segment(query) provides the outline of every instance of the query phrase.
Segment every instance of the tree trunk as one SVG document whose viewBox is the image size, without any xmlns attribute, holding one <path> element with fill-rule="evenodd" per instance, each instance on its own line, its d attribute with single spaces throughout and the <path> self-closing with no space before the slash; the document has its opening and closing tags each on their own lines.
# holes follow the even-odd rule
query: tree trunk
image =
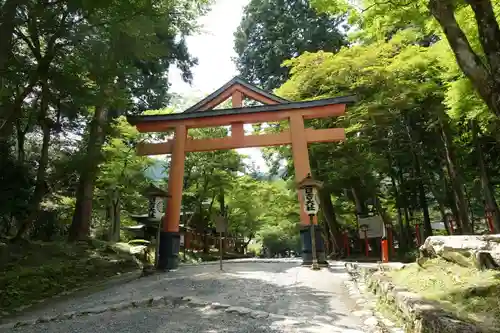
<svg viewBox="0 0 500 333">
<path fill-rule="evenodd" d="M 408 246 L 412 246 L 413 242 L 413 233 L 411 225 L 411 221 L 408 208 L 408 200 L 405 194 L 401 193 L 400 192 L 401 205 L 403 208 L 405 223 L 405 230 L 401 230 L 402 233 L 405 233 L 406 238 Z M 397 165 L 397 176 L 400 187 L 403 188 L 403 184 L 405 183 L 403 174 L 403 170 L 399 162 L 400 161 L 396 161 Z"/>
<path fill-rule="evenodd" d="M 331 198 L 331 194 L 327 191 L 322 188 L 319 192 L 319 196 L 321 204 L 321 210 L 326 223 L 325 224 L 328 230 L 328 235 L 327 239 L 331 239 L 333 247 L 331 248 L 335 251 L 339 251 L 340 249 L 339 245 L 341 241 L 341 237 L 340 228 L 336 218 L 335 210 Z"/>
<path fill-rule="evenodd" d="M 458 206 L 453 191 L 448 183 L 448 182 L 445 176 L 446 201 L 452 212 L 452 214 L 455 226 L 457 226 L 461 225 L 460 220 L 460 215 L 458 210 Z"/>
<path fill-rule="evenodd" d="M 41 154 L 37 171 L 37 178 L 33 196 L 31 200 L 31 205 L 28 217 L 22 221 L 14 240 L 20 240 L 22 237 L 35 221 L 38 217 L 40 210 L 40 206 L 45 196 L 48 191 L 48 187 L 46 181 L 46 173 L 48 162 L 48 152 L 50 140 L 50 125 L 48 124 L 43 125 L 43 136 Z"/>
<path fill-rule="evenodd" d="M 441 134 L 443 142 L 447 169 L 453 191 L 456 199 L 457 209 L 460 219 L 460 221 L 458 225 L 463 233 L 467 234 L 471 234 L 470 222 L 468 212 L 468 204 L 463 191 L 462 185 L 464 182 L 455 164 L 455 159 L 451 140 L 449 132 L 448 123 L 444 120 L 441 119 Z"/>
<path fill-rule="evenodd" d="M 358 215 L 365 216 L 368 214 L 368 210 L 365 201 L 361 197 L 358 189 L 352 186 L 351 191 L 353 199 L 356 209 L 356 214 Z"/>
<path fill-rule="evenodd" d="M 108 234 L 107 236 L 107 240 L 111 241 L 112 237 L 113 238 L 114 231 L 113 227 L 114 229 L 113 221 L 114 223 L 114 209 L 112 201 L 108 197 L 108 201 L 106 205 L 106 220 L 109 224 Z"/>
<path fill-rule="evenodd" d="M 468 40 L 466 35 L 460 27 L 454 15 L 456 4 L 451 0 L 429 0 L 429 10 L 441 26 L 458 63 L 463 72 L 469 79 L 481 98 L 492 112 L 498 117 L 500 117 L 500 29 L 493 8 L 491 0 L 466 0 L 474 12 L 478 30 L 479 40 L 485 55 L 483 58 L 475 53 Z"/>
<path fill-rule="evenodd" d="M 16 15 L 19 7 L 28 2 L 27 0 L 6 0 L 4 4 L 0 8 L 0 80 L 4 77 L 4 73 L 9 59 L 12 53 L 13 40 L 14 36 L 14 30 L 16 26 Z"/>
<path fill-rule="evenodd" d="M 439 209 L 445 228 L 448 235 L 451 235 L 450 227 L 447 214 L 446 215 L 446 210 L 444 204 L 442 204 L 439 200 L 438 203 Z"/>
<path fill-rule="evenodd" d="M 12 239 L 15 241 L 20 240 L 27 230 L 28 230 L 38 217 L 42 201 L 48 190 L 46 179 L 46 174 L 49 158 L 49 151 L 52 122 L 47 118 L 47 114 L 49 105 L 49 90 L 47 82 L 43 82 L 42 85 L 40 112 L 41 126 L 43 134 L 42 143 L 38 165 L 36 181 L 34 192 L 31 200 L 31 204 L 29 208 L 28 217 L 22 221 L 16 234 L 16 236 Z"/>
<path fill-rule="evenodd" d="M 420 207 L 422 210 L 424 221 L 424 239 L 433 235 L 432 228 L 426 196 L 426 193 L 423 181 L 420 164 L 419 156 L 413 153 L 414 157 L 414 161 L 416 177 L 418 180 L 418 193 Z"/>
<path fill-rule="evenodd" d="M 399 244 L 401 249 L 404 250 L 408 248 L 408 244 L 407 233 L 404 227 L 402 214 L 401 209 L 401 200 L 399 192 L 397 186 L 396 181 L 393 175 L 390 175 L 394 193 L 395 197 L 397 214 L 397 218 L 399 230 Z"/>
<path fill-rule="evenodd" d="M 449 236 L 451 234 L 449 222 L 447 217 L 445 201 L 447 188 L 446 190 L 446 183 L 441 189 L 445 195 L 441 194 L 437 188 L 439 186 L 434 183 L 430 185 L 430 187 L 431 191 L 434 197 L 434 198 L 438 204 L 439 210 L 441 214 L 447 233 Z"/>
<path fill-rule="evenodd" d="M 247 242 L 243 242 L 242 249 L 243 247 L 243 253 L 246 253 L 247 252 L 247 248 L 250 242 L 251 242 L 255 235 L 254 234 L 250 234 L 248 238 L 248 241 Z"/>
<path fill-rule="evenodd" d="M 219 199 L 221 216 L 225 218 L 226 220 L 227 216 L 227 213 L 225 203 L 225 196 L 224 189 L 222 186 L 220 189 L 219 195 Z M 227 229 L 226 227 L 226 231 L 224 234 L 225 237 L 222 243 L 222 249 L 223 255 L 227 250 L 227 240 L 228 234 Z"/>
<path fill-rule="evenodd" d="M 480 175 L 481 185 L 486 205 L 485 209 L 493 212 L 494 224 L 495 231 L 496 233 L 500 232 L 500 211 L 497 203 L 495 197 L 494 191 L 486 165 L 484 157 L 483 147 L 482 146 L 478 136 L 479 129 L 477 124 L 475 121 L 471 121 L 471 126 L 474 143 L 476 149 L 478 161 L 480 169 Z"/>
<path fill-rule="evenodd" d="M 108 208 L 109 210 L 109 220 L 110 226 L 109 231 L 109 235 L 108 240 L 114 242 L 119 242 L 120 238 L 121 216 L 120 218 L 121 203 L 119 194 L 117 190 L 113 190 L 110 196 L 110 203 Z"/>
<path fill-rule="evenodd" d="M 90 231 L 92 212 L 92 204 L 94 187 L 94 183 L 98 170 L 98 165 L 101 159 L 101 149 L 104 142 L 105 132 L 105 125 L 107 117 L 107 112 L 103 106 L 97 106 L 92 120 L 90 126 L 87 150 L 86 156 L 80 172 L 79 182 L 76 195 L 76 203 L 71 226 L 69 232 L 69 241 L 84 240 L 88 238 Z"/>
<path fill-rule="evenodd" d="M 16 123 L 17 149 L 17 159 L 20 164 L 23 164 L 25 160 L 25 143 L 26 131 L 21 128 L 22 126 L 18 120 Z M 21 112 L 20 109 L 19 112 Z"/>
<path fill-rule="evenodd" d="M 432 235 L 432 229 L 426 197 L 426 194 L 422 176 L 420 156 L 418 153 L 419 151 L 418 147 L 415 147 L 415 143 L 423 142 L 419 137 L 418 133 L 415 133 L 414 126 L 415 128 L 415 120 L 411 118 L 411 116 L 407 114 L 405 117 L 405 122 L 407 134 L 410 143 L 414 176 L 417 180 L 417 194 L 419 205 L 422 210 L 423 215 L 424 219 L 424 239 Z"/>
<path fill-rule="evenodd" d="M 121 217 L 120 210 L 121 212 L 121 201 L 119 195 L 113 203 L 114 218 L 113 221 L 113 234 L 111 240 L 111 241 L 115 242 L 119 242 L 120 240 Z"/>
</svg>

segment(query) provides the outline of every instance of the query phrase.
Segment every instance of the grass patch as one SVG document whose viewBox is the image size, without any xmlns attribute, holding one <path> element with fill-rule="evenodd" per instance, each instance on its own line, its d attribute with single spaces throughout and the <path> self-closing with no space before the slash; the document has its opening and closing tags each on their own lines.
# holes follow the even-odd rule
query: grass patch
<svg viewBox="0 0 500 333">
<path fill-rule="evenodd" d="M 40 242 L 25 242 L 18 244 L 9 244 L 3 247 L 4 254 L 0 263 L 0 312 L 8 312 L 16 308 L 34 303 L 39 300 L 48 298 L 63 292 L 98 283 L 118 274 L 136 270 L 137 266 L 130 256 L 125 256 L 117 254 L 109 248 L 106 242 L 90 241 L 84 243 L 70 244 L 63 242 L 44 243 Z"/>
<path fill-rule="evenodd" d="M 403 328 L 404 322 L 402 319 L 402 315 L 400 313 L 399 309 L 395 309 L 395 307 L 393 303 L 388 303 L 383 300 L 380 298 L 378 298 L 377 302 L 375 307 L 378 312 L 398 326 Z"/>
<path fill-rule="evenodd" d="M 445 309 L 456 315 L 459 319 L 476 324 L 492 332 L 500 332 L 500 274 L 496 271 L 489 270 L 479 271 L 473 268 L 467 268 L 439 259 L 427 260 L 422 269 L 416 264 L 410 264 L 403 269 L 386 272 L 396 285 L 405 287 L 409 290 L 417 293 L 428 299 L 440 302 Z"/>
</svg>

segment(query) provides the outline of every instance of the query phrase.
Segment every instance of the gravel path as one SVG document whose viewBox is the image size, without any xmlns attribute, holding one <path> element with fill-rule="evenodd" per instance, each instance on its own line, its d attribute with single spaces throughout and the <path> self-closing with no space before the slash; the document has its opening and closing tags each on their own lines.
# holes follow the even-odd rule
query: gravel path
<svg viewBox="0 0 500 333">
<path fill-rule="evenodd" d="M 254 310 L 264 311 L 275 315 L 265 319 L 254 319 L 211 309 L 173 308 L 161 308 L 135 309 L 118 312 L 112 312 L 53 323 L 39 324 L 32 327 L 17 328 L 14 332 L 51 332 L 55 333 L 72 332 L 108 332 L 112 333 L 143 332 L 271 332 L 334 332 L 357 333 L 365 332 L 361 319 L 353 315 L 356 305 L 349 297 L 343 285 L 348 276 L 341 263 L 317 272 L 298 266 L 297 263 L 284 261 L 272 263 L 236 263 L 226 264 L 222 273 L 217 265 L 202 265 L 182 268 L 176 271 L 144 278 L 81 298 L 67 301 L 45 309 L 23 315 L 25 319 L 87 309 L 107 304 L 111 304 L 158 295 L 194 296 L 206 301 L 245 307 Z"/>
<path fill-rule="evenodd" d="M 116 313 L 112 312 L 90 317 L 83 317 L 61 322 L 56 322 L 48 324 L 40 324 L 27 328 L 19 328 L 9 331 L 13 333 L 68 333 L 100 333 L 105 332 L 118 333 L 165 333 L 169 332 L 176 333 L 213 333 L 217 332 L 252 333 L 312 332 L 325 333 L 362 333 L 363 331 L 347 329 L 333 325 L 299 321 L 293 318 L 279 318 L 255 319 L 243 317 L 210 309 L 193 309 L 185 307 L 170 309 L 144 309 L 130 310 Z"/>
</svg>

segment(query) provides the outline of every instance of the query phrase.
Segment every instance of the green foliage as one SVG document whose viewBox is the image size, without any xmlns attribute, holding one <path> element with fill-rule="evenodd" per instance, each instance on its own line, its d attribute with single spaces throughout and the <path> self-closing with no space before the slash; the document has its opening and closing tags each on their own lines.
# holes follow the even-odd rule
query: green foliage
<svg viewBox="0 0 500 333">
<path fill-rule="evenodd" d="M 99 173 L 96 183 L 96 189 L 94 195 L 97 207 L 104 210 L 108 209 L 110 205 L 115 204 L 119 201 L 125 218 L 128 212 L 133 213 L 142 211 L 146 205 L 146 199 L 141 195 L 141 191 L 145 188 L 150 180 L 146 178 L 145 173 L 146 169 L 152 165 L 153 160 L 147 157 L 137 156 L 135 151 L 137 143 L 141 140 L 141 136 L 135 128 L 129 124 L 124 117 L 119 117 L 112 126 L 110 137 L 103 147 L 103 162 L 99 167 Z"/>
<path fill-rule="evenodd" d="M 248 80 L 268 90 L 276 88 L 288 78 L 288 70 L 280 65 L 283 61 L 301 54 L 306 51 L 312 52 L 320 50 L 335 52 L 342 46 L 346 44 L 341 29 L 342 16 L 334 17 L 316 13 L 311 7 L 308 1 L 274 0 L 251 0 L 244 12 L 244 16 L 235 35 L 235 50 L 238 55 L 236 63 L 241 75 Z"/>
<path fill-rule="evenodd" d="M 471 222 L 477 214 L 482 214 L 485 197 L 489 207 L 497 207 L 494 197 L 498 195 L 496 180 L 499 174 L 496 166 L 498 141 L 498 113 L 481 91 L 481 84 L 494 86 L 497 79 L 488 76 L 489 83 L 475 81 L 474 75 L 466 71 L 453 38 L 443 26 L 442 15 L 451 9 L 476 56 L 484 62 L 486 57 L 495 58 L 491 51 L 483 49 L 480 31 L 481 22 L 474 20 L 471 7 L 466 3 L 455 3 L 453 7 L 430 11 L 439 2 L 432 0 L 406 2 L 400 1 L 380 2 L 368 0 L 360 2 L 337 0 L 312 0 L 311 5 L 320 13 L 334 18 L 347 17 L 352 29 L 348 33 L 352 44 L 331 52 L 324 48 L 292 55 L 283 63 L 287 68 L 288 80 L 275 91 L 279 96 L 297 101 L 349 95 L 356 95 L 358 101 L 348 108 L 346 115 L 334 120 L 326 119 L 308 121 L 307 125 L 314 128 L 344 127 L 346 131 L 347 140 L 340 144 L 314 144 L 310 146 L 311 164 L 315 177 L 325 182 L 325 190 L 331 199 L 335 216 L 322 216 L 321 222 L 335 229 L 335 225 L 356 226 L 355 214 L 379 213 L 387 224 L 397 222 L 397 233 L 403 248 L 411 239 L 411 226 L 418 221 L 426 223 L 426 236 L 431 233 L 430 222 L 443 220 L 450 214 L 467 233 L 471 230 Z M 265 158 L 277 174 L 280 158 L 287 161 L 286 179 L 294 176 L 291 150 L 287 147 L 265 148 Z M 266 25 L 267 19 L 253 14 L 250 9 L 242 23 L 249 19 L 255 35 L 262 35 L 266 45 L 280 45 L 278 35 L 271 35 L 269 42 L 265 31 L 258 30 Z M 266 87 L 268 77 L 277 77 L 279 70 L 252 72 L 252 81 Z M 247 64 L 241 73 L 248 73 L 248 55 L 240 52 L 238 62 Z M 477 170 L 478 155 L 485 168 Z M 277 126 L 269 126 L 267 132 L 280 131 Z M 236 34 L 236 46 L 241 37 Z M 276 233 L 269 239 L 278 239 Z M 471 129 L 477 127 L 476 135 Z"/>
<path fill-rule="evenodd" d="M 180 68 L 184 80 L 191 81 L 191 67 L 197 62 L 188 52 L 184 38 L 196 31 L 195 18 L 206 12 L 211 2 L 207 0 L 189 1 L 179 0 L 103 2 L 56 2 L 45 5 L 37 1 L 28 0 L 10 7 L 11 2 L 0 3 L 2 15 L 2 48 L 0 52 L 0 143 L 2 150 L 0 157 L 0 174 L 10 181 L 1 181 L 0 192 L 10 192 L 15 202 L 10 203 L 4 198 L 0 204 L 2 234 L 11 234 L 19 229 L 18 237 L 23 235 L 23 225 L 28 228 L 39 220 L 40 211 L 49 204 L 49 211 L 58 210 L 58 197 L 76 197 L 75 213 L 78 230 L 87 228 L 80 221 L 91 213 L 82 211 L 81 206 L 89 207 L 93 191 L 97 211 L 104 207 L 111 191 L 118 191 L 123 198 L 126 210 L 135 210 L 143 203 L 129 190 L 146 181 L 138 176 L 146 162 L 145 158 L 137 158 L 133 152 L 139 137 L 120 115 L 124 112 L 139 112 L 148 109 L 164 110 L 170 98 L 167 74 L 173 62 Z M 77 197 L 78 188 L 91 192 Z M 94 211 L 97 221 L 100 214 Z"/>
</svg>

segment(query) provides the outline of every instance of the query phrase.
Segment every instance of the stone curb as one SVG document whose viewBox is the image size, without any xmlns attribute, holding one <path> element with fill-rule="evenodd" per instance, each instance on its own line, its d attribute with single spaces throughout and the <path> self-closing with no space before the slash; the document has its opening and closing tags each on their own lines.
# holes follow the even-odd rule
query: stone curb
<svg viewBox="0 0 500 333">
<path fill-rule="evenodd" d="M 105 289 L 117 285 L 133 281 L 142 277 L 142 269 L 133 271 L 117 275 L 111 277 L 106 280 L 96 284 L 92 284 L 70 290 L 64 291 L 49 298 L 39 300 L 33 303 L 14 309 L 6 314 L 2 313 L 0 316 L 0 324 L 2 319 L 14 318 L 18 315 L 23 311 L 32 310 L 36 307 L 45 305 L 49 304 L 53 302 L 57 302 L 66 297 L 71 297 L 81 292 L 92 292 L 98 290 Z"/>
<path fill-rule="evenodd" d="M 351 297 L 356 300 L 356 304 L 364 309 L 362 310 L 353 312 L 354 315 L 360 317 L 365 317 L 364 324 L 374 332 L 387 333 L 403 333 L 402 329 L 396 326 L 396 324 L 386 318 L 376 310 L 376 299 L 375 295 L 365 292 L 367 291 L 364 282 L 359 280 L 352 263 L 346 263 L 345 266 L 350 278 L 344 282 L 345 285 Z"/>
<path fill-rule="evenodd" d="M 286 316 L 277 315 L 262 311 L 258 311 L 243 307 L 237 306 L 233 306 L 216 302 L 208 302 L 196 297 L 188 296 L 177 296 L 165 295 L 129 301 L 103 306 L 98 306 L 84 310 L 68 312 L 56 315 L 39 317 L 35 319 L 19 321 L 7 324 L 0 325 L 0 329 L 12 329 L 20 327 L 32 326 L 38 324 L 56 322 L 84 316 L 100 314 L 107 312 L 115 312 L 129 309 L 168 306 L 175 307 L 183 305 L 195 308 L 203 308 L 207 307 L 212 309 L 242 316 L 246 316 L 257 319 L 261 319 L 270 317 L 283 318 Z"/>
<path fill-rule="evenodd" d="M 297 259 L 278 258 L 274 259 L 263 259 L 245 258 L 240 259 L 227 259 L 223 260 L 223 264 L 240 263 L 302 263 L 302 259 L 299 258 Z M 220 265 L 219 259 L 214 261 L 205 261 L 197 263 L 183 263 L 179 264 L 179 267 L 193 266 L 208 265 Z"/>
<path fill-rule="evenodd" d="M 439 303 L 430 301 L 423 298 L 419 295 L 401 287 L 394 285 L 389 277 L 384 274 L 384 268 L 370 269 L 346 264 L 346 268 L 349 274 L 357 283 L 364 284 L 366 290 L 372 292 L 378 298 L 394 307 L 398 314 L 402 316 L 405 324 L 403 328 L 405 332 L 420 333 L 482 333 L 483 331 L 477 326 L 457 319 L 450 313 L 441 308 Z"/>
</svg>

